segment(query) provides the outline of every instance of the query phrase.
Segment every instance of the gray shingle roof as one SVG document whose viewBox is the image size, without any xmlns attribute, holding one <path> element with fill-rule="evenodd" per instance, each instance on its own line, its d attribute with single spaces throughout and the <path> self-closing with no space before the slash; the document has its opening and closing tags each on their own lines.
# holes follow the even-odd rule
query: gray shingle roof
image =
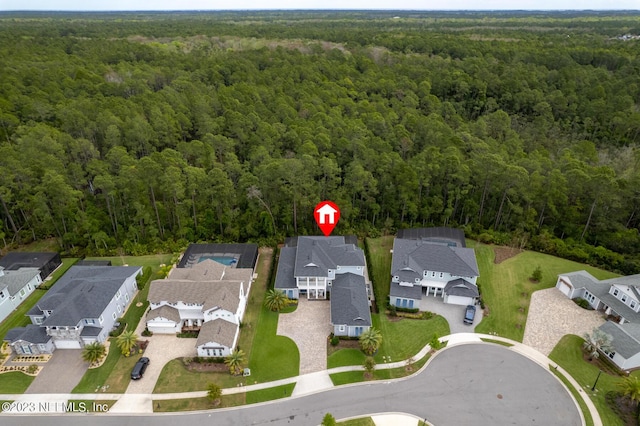
<svg viewBox="0 0 640 426">
<path fill-rule="evenodd" d="M 397 276 L 403 271 L 407 272 L 411 271 L 421 277 L 424 271 L 433 271 L 449 273 L 456 276 L 472 277 L 480 275 L 479 273 L 474 250 L 469 248 L 455 247 L 428 241 L 402 239 L 396 238 L 394 241 L 392 267 L 392 275 Z"/>
<path fill-rule="evenodd" d="M 102 327 L 88 326 L 84 326 L 82 330 L 81 335 L 86 337 L 93 336 L 97 336 L 102 332 L 103 328 Z"/>
<path fill-rule="evenodd" d="M 237 325 L 219 318 L 212 321 L 205 322 L 202 326 L 200 330 L 196 344 L 198 346 L 206 345 L 208 343 L 214 342 L 232 349 L 234 345 L 234 339 L 239 325 Z"/>
<path fill-rule="evenodd" d="M 621 325 L 611 321 L 606 321 L 599 329 L 612 336 L 612 344 L 616 353 L 618 353 L 626 359 L 628 359 L 640 352 L 640 324 L 626 323 Z"/>
<path fill-rule="evenodd" d="M 25 327 L 20 327 L 9 330 L 4 339 L 12 343 L 21 340 L 31 343 L 36 344 L 42 343 L 46 343 L 50 341 L 51 337 L 46 334 L 46 329 L 37 325 L 30 324 Z"/>
<path fill-rule="evenodd" d="M 281 289 L 296 288 L 296 281 L 294 275 L 296 252 L 296 247 L 282 247 L 280 252 L 275 283 L 275 288 Z"/>
<path fill-rule="evenodd" d="M 203 305 L 202 310 L 206 311 L 216 307 L 226 310 L 233 313 L 237 311 L 240 301 L 239 297 L 240 293 L 241 282 L 214 281 L 198 282 L 166 279 L 153 281 L 149 290 L 148 299 L 150 303 L 158 304 L 162 302 L 175 303 L 179 302 Z"/>
<path fill-rule="evenodd" d="M 149 311 L 146 316 L 146 320 L 150 320 L 161 317 L 176 322 L 174 323 L 179 323 L 181 320 L 179 312 L 176 308 L 168 305 L 164 305 L 160 307 Z"/>
<path fill-rule="evenodd" d="M 10 296 L 14 296 L 23 288 L 35 277 L 40 274 L 40 270 L 36 268 L 22 268 L 14 271 L 10 270 L 4 271 L 4 274 L 0 278 L 0 291 L 7 287 Z"/>
<path fill-rule="evenodd" d="M 471 297 L 478 297 L 479 295 L 478 289 L 476 285 L 467 281 L 463 279 L 457 279 L 448 282 L 445 286 L 444 291 L 445 294 L 454 296 Z"/>
<path fill-rule="evenodd" d="M 294 276 L 299 277 L 313 276 L 324 277 L 328 276 L 328 269 L 335 269 L 339 266 L 365 266 L 364 252 L 356 246 L 352 244 L 345 244 L 344 237 L 340 236 L 328 237 L 315 237 L 305 236 L 303 237 L 298 237 Z"/>
<path fill-rule="evenodd" d="M 331 302 L 330 300 L 331 322 L 334 325 L 361 326 L 371 326 L 371 318 L 365 281 L 364 277 L 350 273 L 336 275 L 331 288 Z"/>
<path fill-rule="evenodd" d="M 634 322 L 640 322 L 640 314 L 631 309 L 630 307 L 608 292 L 613 284 L 628 285 L 635 285 L 640 284 L 636 281 L 625 279 L 639 276 L 619 277 L 602 281 L 598 280 L 586 271 L 576 271 L 568 274 L 562 274 L 562 276 L 568 277 L 575 288 L 584 288 L 597 297 L 601 301 L 610 307 L 618 314 L 624 317 L 627 321 Z"/>
<path fill-rule="evenodd" d="M 28 315 L 39 315 L 46 310 L 52 311 L 51 315 L 43 321 L 43 326 L 76 326 L 83 318 L 98 318 L 103 312 L 124 282 L 128 278 L 139 273 L 141 267 L 77 266 L 72 266 L 45 295 L 37 303 L 28 313 Z"/>
<path fill-rule="evenodd" d="M 420 228 L 400 229 L 397 233 L 397 238 L 402 239 L 425 240 L 429 240 L 437 242 L 444 242 L 448 244 L 454 244 L 460 247 L 466 247 L 464 231 L 462 229 L 445 227 L 431 227 L 429 228 Z"/>
<path fill-rule="evenodd" d="M 390 289 L 390 296 L 397 297 L 408 298 L 413 299 L 420 300 L 422 296 L 422 289 L 421 285 L 403 286 L 395 282 L 391 282 Z"/>
</svg>

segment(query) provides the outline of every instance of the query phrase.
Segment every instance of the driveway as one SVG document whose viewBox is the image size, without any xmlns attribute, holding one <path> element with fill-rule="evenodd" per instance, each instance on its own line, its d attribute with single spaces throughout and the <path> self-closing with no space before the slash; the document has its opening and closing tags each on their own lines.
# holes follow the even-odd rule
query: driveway
<svg viewBox="0 0 640 426">
<path fill-rule="evenodd" d="M 474 332 L 475 328 L 481 321 L 483 317 L 483 313 L 478 304 L 477 307 L 473 325 L 464 324 L 463 321 L 466 306 L 461 305 L 445 304 L 442 298 L 431 296 L 426 296 L 424 294 L 420 303 L 420 311 L 429 311 L 442 316 L 446 319 L 450 327 L 450 334 Z"/>
<path fill-rule="evenodd" d="M 585 333 L 590 333 L 605 322 L 602 314 L 596 311 L 584 310 L 554 287 L 548 289 L 540 290 L 532 293 L 523 340 L 524 344 L 534 348 L 545 355 L 549 354 L 564 335 L 571 334 L 581 336 Z"/>
<path fill-rule="evenodd" d="M 326 351 L 327 339 L 332 330 L 330 323 L 330 302 L 326 300 L 308 300 L 304 296 L 299 300 L 297 309 L 292 313 L 279 315 L 277 334 L 291 338 L 297 345 L 300 356 L 300 375 L 325 370 L 327 366 L 327 355 Z"/>
<path fill-rule="evenodd" d="M 76 349 L 58 349 L 53 354 L 49 361 L 45 364 L 43 364 L 43 368 L 25 392 L 26 394 L 49 393 L 70 393 L 73 388 L 78 384 L 88 368 L 89 364 L 82 360 L 82 350 Z"/>
</svg>

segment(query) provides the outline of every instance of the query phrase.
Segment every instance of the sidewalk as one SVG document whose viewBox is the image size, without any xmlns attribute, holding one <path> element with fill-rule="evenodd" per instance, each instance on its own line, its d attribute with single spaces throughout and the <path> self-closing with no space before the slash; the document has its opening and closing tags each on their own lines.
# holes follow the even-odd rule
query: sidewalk
<svg viewBox="0 0 640 426">
<path fill-rule="evenodd" d="M 112 407 L 109 413 L 152 413 L 152 401 L 189 398 L 197 398 L 206 396 L 206 391 L 193 392 L 153 394 L 110 394 L 106 393 L 92 394 L 33 394 L 25 395 L 8 394 L 0 395 L 0 400 L 26 402 L 59 403 L 70 400 L 117 400 L 118 404 Z M 593 419 L 594 426 L 602 426 L 602 422 L 594 404 L 578 383 L 564 370 L 540 352 L 519 342 L 497 336 L 472 333 L 458 333 L 441 338 L 441 342 L 447 342 L 448 347 L 462 344 L 479 343 L 484 339 L 488 339 L 503 342 L 512 345 L 508 349 L 515 351 L 540 365 L 551 373 L 551 368 L 561 373 L 574 387 L 578 391 L 589 410 Z M 223 389 L 223 395 L 240 393 L 269 388 L 292 383 L 297 383 L 292 393 L 292 398 L 324 391 L 333 388 L 333 384 L 330 378 L 330 374 L 352 371 L 363 371 L 363 366 L 345 366 L 319 372 L 311 373 L 270 382 L 238 387 Z M 373 415 L 375 424 L 380 426 L 395 425 L 413 425 L 418 423 L 415 417 L 399 413 L 382 413 Z M 392 362 L 375 366 L 378 370 L 402 367 L 406 365 L 406 361 Z M 428 344 L 412 358 L 417 361 L 427 355 L 431 348 Z M 584 415 L 576 402 L 581 418 Z M 420 371 L 428 367 L 428 361 Z"/>
</svg>

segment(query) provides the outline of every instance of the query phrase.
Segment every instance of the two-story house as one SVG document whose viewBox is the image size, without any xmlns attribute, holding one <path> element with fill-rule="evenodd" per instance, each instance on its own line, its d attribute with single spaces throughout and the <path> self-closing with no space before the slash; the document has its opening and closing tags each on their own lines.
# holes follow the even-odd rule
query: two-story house
<svg viewBox="0 0 640 426">
<path fill-rule="evenodd" d="M 370 305 L 369 299 L 370 289 L 366 281 L 366 265 L 364 253 L 357 245 L 356 237 L 333 236 L 327 237 L 301 236 L 288 239 L 281 250 L 276 277 L 275 288 L 283 292 L 291 299 L 298 299 L 303 296 L 309 299 L 326 299 L 330 294 L 331 323 L 336 335 L 358 336 L 371 326 Z"/>
<path fill-rule="evenodd" d="M 92 342 L 104 342 L 113 328 L 116 318 L 122 316 L 137 292 L 136 276 L 142 273 L 141 267 L 84 266 L 72 266 L 58 281 L 36 304 L 27 314 L 33 324 L 9 330 L 5 337 L 16 354 L 30 354 L 51 353 L 57 349 L 78 349 Z"/>
<path fill-rule="evenodd" d="M 21 268 L 17 270 L 13 270 L 5 271 L 3 267 L 0 267 L 0 322 L 10 315 L 42 282 L 40 272 L 37 268 Z"/>
<path fill-rule="evenodd" d="M 461 305 L 474 305 L 480 295 L 476 284 L 479 273 L 474 250 L 466 247 L 463 231 L 450 228 L 420 228 L 418 229 L 402 230 L 394 240 L 390 290 L 390 305 L 406 308 L 419 308 L 420 302 L 423 296 L 433 296 L 442 298 L 445 303 Z"/>
<path fill-rule="evenodd" d="M 257 253 L 257 245 L 237 245 L 243 250 L 238 250 L 234 253 L 227 251 L 234 249 L 229 247 L 221 248 L 222 245 L 207 245 L 209 253 L 197 252 L 203 247 L 195 247 L 188 256 L 186 252 L 187 261 L 181 262 L 182 267 L 174 268 L 166 279 L 152 281 L 149 292 L 150 311 L 146 314 L 147 328 L 154 333 L 167 334 L 194 331 L 199 332 L 196 347 L 199 356 L 225 356 L 231 353 L 236 346 L 239 333 L 239 326 L 244 314 L 257 260 L 251 253 Z M 243 263 L 242 255 L 249 253 L 246 257 L 247 264 Z"/>
<path fill-rule="evenodd" d="M 570 299 L 580 298 L 586 300 L 593 309 L 603 313 L 609 320 L 599 328 L 611 336 L 614 350 L 605 352 L 610 359 L 623 370 L 628 370 L 640 367 L 640 275 L 618 277 L 600 281 L 584 270 L 559 275 L 555 287 Z"/>
</svg>

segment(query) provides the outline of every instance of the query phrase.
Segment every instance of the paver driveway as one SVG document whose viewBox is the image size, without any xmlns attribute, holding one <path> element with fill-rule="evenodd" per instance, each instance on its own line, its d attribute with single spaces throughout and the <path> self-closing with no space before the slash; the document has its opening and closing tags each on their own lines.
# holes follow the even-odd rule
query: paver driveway
<svg viewBox="0 0 640 426">
<path fill-rule="evenodd" d="M 327 355 L 326 351 L 327 339 L 332 330 L 330 323 L 330 302 L 326 300 L 308 300 L 303 297 L 299 301 L 297 309 L 292 313 L 279 315 L 277 334 L 291 338 L 297 345 L 300 356 L 300 374 L 310 373 L 327 369 Z"/>
<path fill-rule="evenodd" d="M 478 324 L 482 321 L 483 315 L 482 309 L 478 306 L 476 306 L 476 313 L 473 325 L 468 325 L 463 322 L 466 306 L 460 305 L 448 304 L 444 303 L 442 298 L 423 295 L 422 299 L 420 302 L 420 310 L 432 312 L 440 315 L 446 319 L 450 328 L 450 334 L 461 333 L 466 333 L 473 332 Z"/>
<path fill-rule="evenodd" d="M 580 336 L 602 325 L 605 321 L 602 314 L 596 311 L 585 310 L 577 305 L 554 287 L 532 293 L 526 325 L 523 339 L 523 343 L 534 348 L 545 355 L 549 355 L 555 346 L 564 335 L 571 334 Z"/>
<path fill-rule="evenodd" d="M 90 365 L 82 359 L 82 350 L 78 349 L 60 349 L 55 351 L 50 360 L 44 366 L 42 370 L 27 389 L 25 393 L 31 394 L 42 393 L 70 393 L 73 388 L 78 384 Z"/>
</svg>

